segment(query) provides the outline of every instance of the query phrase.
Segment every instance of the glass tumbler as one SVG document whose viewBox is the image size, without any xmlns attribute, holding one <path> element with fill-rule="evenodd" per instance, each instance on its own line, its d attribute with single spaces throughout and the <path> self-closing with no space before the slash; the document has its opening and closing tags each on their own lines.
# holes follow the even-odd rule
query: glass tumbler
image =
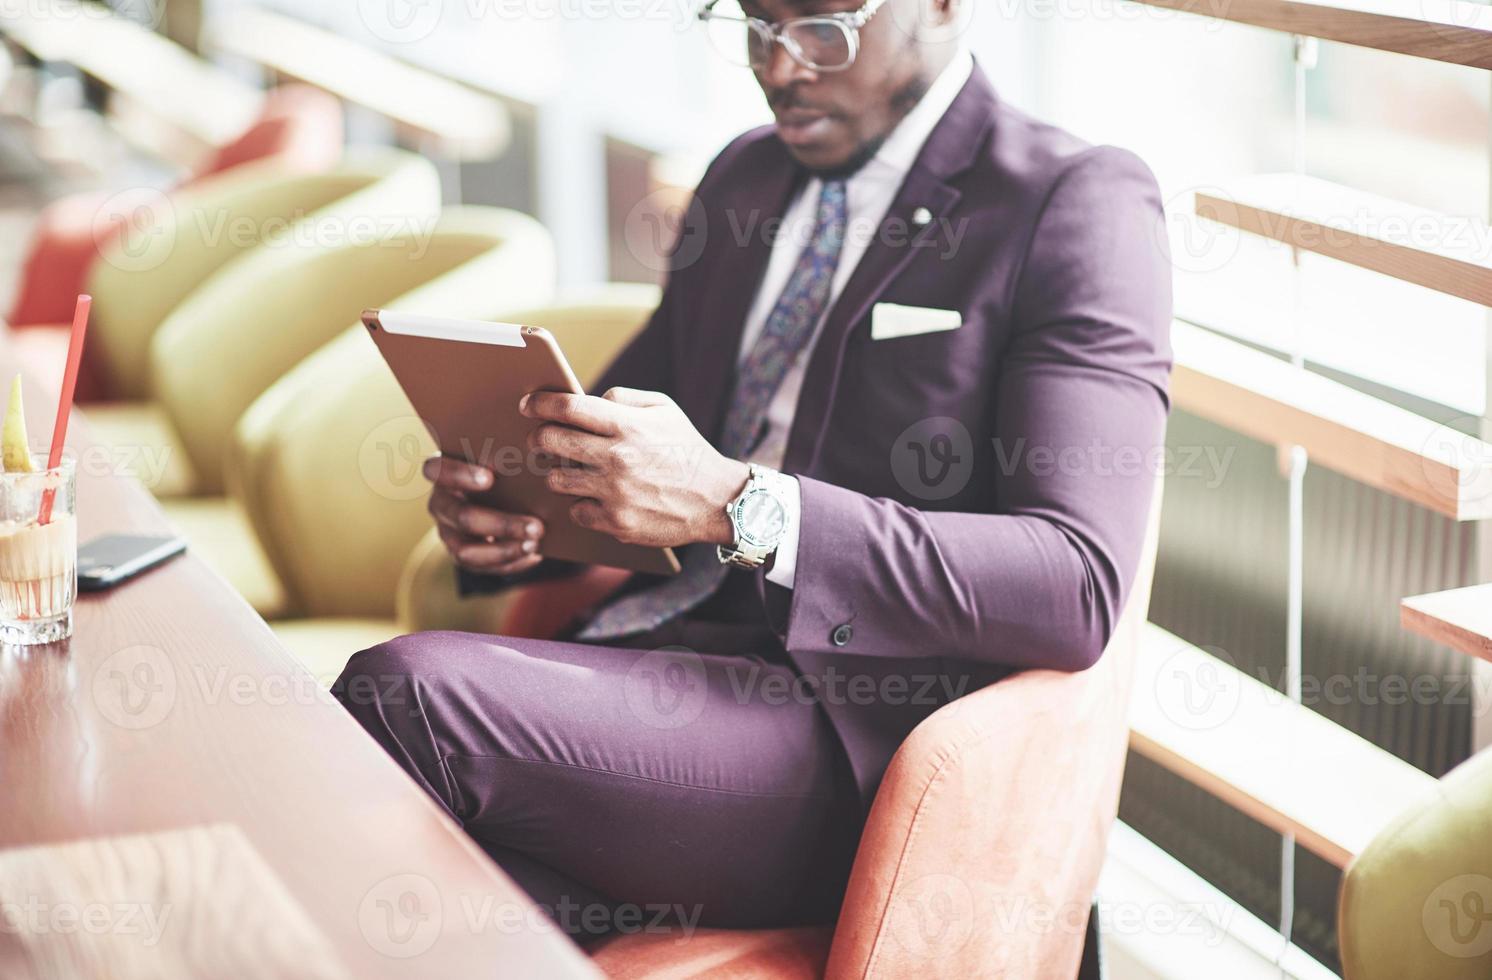
<svg viewBox="0 0 1492 980">
<path fill-rule="evenodd" d="M 36 473 L 0 472 L 0 644 L 19 645 L 50 643 L 72 636 L 72 613 L 77 591 L 77 532 L 75 502 L 75 461 L 65 458 L 58 467 L 47 469 L 45 456 L 33 456 Z"/>
</svg>

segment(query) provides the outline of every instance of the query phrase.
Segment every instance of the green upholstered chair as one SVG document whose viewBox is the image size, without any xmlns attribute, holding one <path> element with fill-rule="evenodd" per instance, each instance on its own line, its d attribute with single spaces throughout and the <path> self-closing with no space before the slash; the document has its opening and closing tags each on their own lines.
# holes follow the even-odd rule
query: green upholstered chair
<svg viewBox="0 0 1492 980">
<path fill-rule="evenodd" d="M 105 249 L 89 276 L 88 288 L 94 299 L 89 342 L 118 397 L 126 401 L 149 396 L 149 351 L 154 332 L 186 298 L 231 261 L 292 230 L 301 235 L 310 226 L 347 234 L 356 222 L 427 221 L 440 209 L 439 175 L 430 162 L 407 152 L 381 148 L 349 151 L 342 165 L 322 173 L 296 173 L 275 161 L 245 165 L 201 181 L 139 214 L 135 228 Z"/>
<path fill-rule="evenodd" d="M 1492 975 L 1492 751 L 1483 751 L 1444 776 L 1438 794 L 1409 808 L 1380 833 L 1347 869 L 1340 894 L 1338 932 L 1345 980 L 1485 980 Z"/>
<path fill-rule="evenodd" d="M 373 345 L 359 327 L 344 334 L 298 366 L 255 402 L 238 424 L 228 469 L 232 495 L 238 500 L 286 594 L 289 616 L 272 623 L 285 642 L 326 684 L 335 678 L 350 655 L 375 641 L 417 628 L 496 628 L 502 600 L 458 600 L 453 567 L 432 532 L 427 507 L 429 487 L 419 467 L 435 447 Z M 582 384 L 591 384 L 657 306 L 656 287 L 615 285 L 583 290 L 547 307 L 497 306 L 514 292 L 491 288 L 464 315 L 544 326 L 558 336 Z M 419 310 L 417 306 L 397 302 L 393 307 Z"/>
<path fill-rule="evenodd" d="M 315 607 L 315 593 L 303 579 L 288 593 L 269 559 L 282 568 L 292 567 L 285 554 L 303 548 L 377 551 L 381 536 L 370 532 L 399 513 L 362 512 L 373 524 L 339 521 L 361 497 L 338 478 L 346 476 L 376 501 L 383 487 L 368 483 L 360 469 L 340 470 L 341 462 L 376 459 L 389 426 L 380 427 L 359 403 L 340 401 L 372 367 L 376 353 L 356 322 L 363 308 L 383 306 L 434 315 L 487 319 L 511 304 L 541 303 L 553 294 L 555 271 L 554 248 L 546 230 L 531 218 L 502 208 L 450 207 L 416 239 L 306 250 L 268 251 L 243 264 L 188 301 L 159 333 L 155 341 L 156 381 L 162 411 L 195 475 L 195 496 L 165 499 L 166 510 L 207 558 L 267 617 Z M 256 534 L 239 500 L 260 501 L 262 496 L 228 497 L 230 446 L 264 466 L 241 467 L 234 479 L 254 491 L 271 470 L 286 480 L 284 498 L 254 513 L 254 524 L 290 529 L 292 537 Z M 293 521 L 308 505 L 330 532 L 302 541 Z M 277 453 L 283 437 L 305 451 L 295 458 Z M 274 389 L 285 374 L 310 382 Z M 396 438 L 386 444 L 392 452 L 408 450 L 409 444 Z M 235 430 L 252 405 L 254 410 L 235 444 Z M 401 563 L 410 548 L 406 542 L 392 560 Z"/>
<path fill-rule="evenodd" d="M 314 256 L 339 249 L 356 236 L 414 234 L 430 228 L 440 210 L 439 174 L 427 160 L 401 150 L 354 150 L 340 167 L 318 175 L 296 175 L 273 165 L 249 164 L 191 186 L 148 228 L 135 229 L 95 264 L 90 284 L 95 296 L 88 351 L 122 401 L 91 405 L 88 416 L 101 440 L 120 449 L 120 462 L 159 496 L 176 496 L 220 485 L 216 469 L 194 474 L 189 455 L 154 394 L 152 362 L 177 350 L 192 354 L 179 338 L 199 323 L 231 324 L 234 329 L 263 326 L 256 309 L 275 316 L 287 295 L 292 267 Z M 164 256 L 117 254 L 129 241 L 169 243 Z M 67 339 L 63 333 L 53 366 L 42 370 L 58 374 Z M 158 352 L 155 336 L 163 330 L 170 334 L 164 354 Z M 277 272 L 285 277 L 286 289 L 265 277 Z M 191 372 L 198 365 L 178 362 L 170 368 Z M 56 332 L 27 331 L 23 340 Z M 240 288 L 250 280 L 259 284 L 253 291 Z"/>
</svg>

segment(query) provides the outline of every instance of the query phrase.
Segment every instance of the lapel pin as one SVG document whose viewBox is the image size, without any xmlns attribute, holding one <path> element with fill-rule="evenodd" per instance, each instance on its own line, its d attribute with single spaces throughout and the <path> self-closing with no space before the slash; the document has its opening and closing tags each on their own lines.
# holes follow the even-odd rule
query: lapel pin
<svg viewBox="0 0 1492 980">
<path fill-rule="evenodd" d="M 911 219 L 913 225 L 917 227 L 924 227 L 930 224 L 933 220 L 933 216 L 930 210 L 925 207 L 919 207 L 913 213 Z"/>
</svg>

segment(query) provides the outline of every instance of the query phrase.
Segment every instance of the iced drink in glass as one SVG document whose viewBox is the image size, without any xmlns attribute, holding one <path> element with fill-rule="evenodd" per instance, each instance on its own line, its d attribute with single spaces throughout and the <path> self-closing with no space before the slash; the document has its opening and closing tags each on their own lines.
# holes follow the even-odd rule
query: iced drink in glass
<svg viewBox="0 0 1492 980">
<path fill-rule="evenodd" d="M 33 456 L 34 472 L 0 472 L 0 643 L 20 645 L 47 643 L 65 639 L 72 635 L 72 612 L 77 590 L 77 531 L 75 505 L 75 464 L 67 458 L 57 467 L 49 469 L 44 456 Z"/>
</svg>

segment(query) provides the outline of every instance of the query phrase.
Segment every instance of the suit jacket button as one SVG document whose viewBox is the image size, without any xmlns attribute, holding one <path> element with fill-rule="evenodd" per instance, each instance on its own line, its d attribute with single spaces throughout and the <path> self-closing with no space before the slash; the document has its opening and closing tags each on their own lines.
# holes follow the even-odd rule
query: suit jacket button
<svg viewBox="0 0 1492 980">
<path fill-rule="evenodd" d="M 853 637 L 853 631 L 851 626 L 846 623 L 837 627 L 831 635 L 831 641 L 835 646 L 842 647 L 847 645 Z"/>
</svg>

